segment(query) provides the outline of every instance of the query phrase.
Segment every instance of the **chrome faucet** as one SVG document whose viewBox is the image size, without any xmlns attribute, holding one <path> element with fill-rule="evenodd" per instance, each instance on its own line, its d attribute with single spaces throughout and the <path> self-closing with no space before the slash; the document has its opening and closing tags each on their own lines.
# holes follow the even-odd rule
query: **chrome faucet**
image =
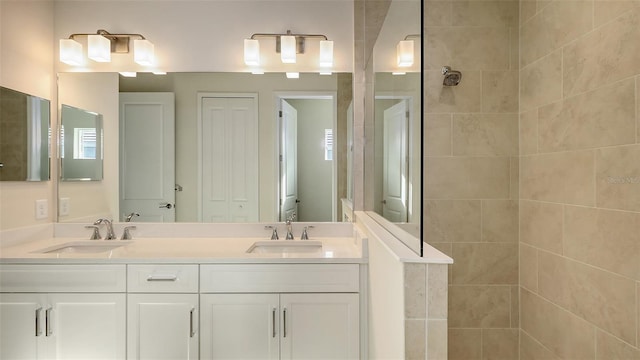
<svg viewBox="0 0 640 360">
<path fill-rule="evenodd" d="M 269 226 L 265 226 L 265 230 L 272 230 L 272 232 L 270 240 L 278 240 L 279 238 L 276 225 L 267 225 Z"/>
<path fill-rule="evenodd" d="M 294 238 L 292 231 L 292 221 L 294 221 L 296 217 L 296 213 L 294 211 L 286 220 L 285 225 L 286 223 L 286 228 L 287 232 L 286 236 L 286 240 L 293 240 Z"/>
<path fill-rule="evenodd" d="M 107 233 L 105 236 L 105 240 L 112 240 L 117 239 L 117 237 L 114 232 L 112 224 L 112 221 L 107 219 L 102 218 L 94 222 L 94 225 L 99 225 L 104 223 L 105 224 L 107 229 Z"/>
<path fill-rule="evenodd" d="M 140 216 L 140 214 L 139 213 L 131 212 L 133 213 L 128 214 L 125 219 L 125 222 L 131 222 L 132 218 L 135 216 Z"/>
</svg>

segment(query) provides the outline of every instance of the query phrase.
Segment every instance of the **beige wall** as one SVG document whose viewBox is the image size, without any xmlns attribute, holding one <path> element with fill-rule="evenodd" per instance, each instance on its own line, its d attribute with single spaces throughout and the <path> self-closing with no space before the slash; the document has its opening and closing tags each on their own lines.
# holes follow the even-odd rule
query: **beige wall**
<svg viewBox="0 0 640 360">
<path fill-rule="evenodd" d="M 564 2 L 521 1 L 520 37 L 520 158 L 520 229 L 521 359 L 640 359 L 640 353 L 640 176 L 640 134 L 638 130 L 638 103 L 640 63 L 640 8 L 633 2 L 576 1 Z"/>
<path fill-rule="evenodd" d="M 12 89 L 51 100 L 51 116 L 52 126 L 56 124 L 55 80 L 52 57 L 54 40 L 51 31 L 53 27 L 53 1 L 0 1 L 0 43 L 2 47 L 0 54 L 0 85 Z M 52 180 L 43 182 L 0 182 L 0 230 L 9 229 L 51 222 L 55 217 L 54 187 Z M 39 199 L 47 199 L 49 204 L 48 219 L 35 220 L 35 202 Z M 57 177 L 57 172 L 52 167 L 51 178 Z"/>
<path fill-rule="evenodd" d="M 450 273 L 448 323 L 449 327 L 448 359 L 517 359 L 518 351 L 518 151 L 518 1 L 477 2 L 473 1 L 425 1 L 425 86 L 424 100 L 425 124 L 424 223 L 425 241 L 454 258 Z M 462 72 L 462 82 L 456 87 L 443 87 L 441 69 L 445 64 Z"/>
</svg>

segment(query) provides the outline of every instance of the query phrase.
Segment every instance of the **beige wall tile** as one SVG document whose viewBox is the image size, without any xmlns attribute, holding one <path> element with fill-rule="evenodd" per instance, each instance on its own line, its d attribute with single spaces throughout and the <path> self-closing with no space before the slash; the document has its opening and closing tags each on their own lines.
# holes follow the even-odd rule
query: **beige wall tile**
<svg viewBox="0 0 640 360">
<path fill-rule="evenodd" d="M 479 27 L 518 27 L 518 1 L 456 1 L 453 2 L 452 17 L 452 26 Z"/>
<path fill-rule="evenodd" d="M 545 347 L 561 358 L 566 359 L 595 359 L 594 326 L 582 319 L 530 292 L 521 287 L 521 328 Z"/>
<path fill-rule="evenodd" d="M 481 205 L 479 200 L 424 200 L 425 212 L 425 222 L 424 227 L 426 242 L 476 242 L 480 241 L 481 235 Z"/>
<path fill-rule="evenodd" d="M 533 246 L 557 253 L 562 255 L 563 247 L 562 243 L 563 239 L 563 209 L 562 205 L 520 200 L 520 241 Z"/>
<path fill-rule="evenodd" d="M 426 156 L 444 156 L 452 154 L 451 137 L 452 118 L 451 114 L 425 114 L 424 118 L 425 124 L 425 129 L 424 144 Z"/>
<path fill-rule="evenodd" d="M 637 77 L 636 78 L 636 103 L 637 109 L 636 107 L 637 127 L 637 143 L 640 143 L 640 76 L 639 76 Z"/>
<path fill-rule="evenodd" d="M 640 211 L 640 160 L 640 145 L 629 146 L 601 149 L 596 152 L 597 200 L 597 206 L 607 208 L 635 211 Z"/>
<path fill-rule="evenodd" d="M 531 291 L 536 292 L 538 291 L 538 264 L 537 260 L 538 256 L 538 250 L 521 242 L 519 250 L 520 285 Z"/>
<path fill-rule="evenodd" d="M 481 360 L 481 348 L 482 344 L 481 337 L 481 329 L 454 329 L 450 328 L 448 332 L 448 360 Z"/>
<path fill-rule="evenodd" d="M 516 69 L 511 71 L 482 71 L 482 112 L 489 113 L 518 113 L 518 95 L 519 73 Z"/>
<path fill-rule="evenodd" d="M 466 81 L 467 70 L 508 70 L 510 65 L 510 56 L 509 51 L 510 47 L 509 32 L 502 28 L 486 27 L 426 27 L 425 32 L 426 39 L 425 52 L 425 65 L 427 69 L 440 70 L 442 66 L 447 65 L 455 66 L 456 70 L 463 71 L 462 83 Z"/>
<path fill-rule="evenodd" d="M 634 79 L 628 79 L 597 90 L 581 94 L 562 101 L 539 108 L 538 128 L 540 152 L 549 152 L 582 149 L 636 143 L 635 129 L 636 125 L 635 84 Z"/>
<path fill-rule="evenodd" d="M 495 360 L 518 359 L 519 335 L 519 329 L 482 329 L 482 360 Z"/>
<path fill-rule="evenodd" d="M 636 320 L 628 315 L 634 313 L 636 304 L 635 297 L 635 285 L 634 281 L 562 257 L 547 253 L 540 253 L 538 258 L 539 274 L 538 293 L 542 296 L 559 305 L 628 342 L 635 342 Z"/>
<path fill-rule="evenodd" d="M 519 24 L 521 25 L 523 24 L 530 19 L 536 14 L 536 1 L 526 0 L 522 0 L 524 1 L 520 1 L 520 16 L 519 20 L 520 20 Z"/>
<path fill-rule="evenodd" d="M 521 198 L 578 205 L 593 206 L 595 202 L 595 180 L 594 176 L 595 172 L 594 155 L 592 151 L 581 151 L 579 152 L 567 152 L 525 156 L 521 158 L 520 174 L 521 188 Z"/>
<path fill-rule="evenodd" d="M 511 286 L 511 328 L 519 328 L 520 324 L 519 317 L 519 286 Z"/>
<path fill-rule="evenodd" d="M 504 199 L 509 197 L 510 191 L 510 159 L 506 157 L 450 157 L 446 158 L 438 157 L 430 157 L 425 160 L 425 195 L 427 199 Z"/>
<path fill-rule="evenodd" d="M 435 319 L 446 320 L 448 312 L 448 265 L 436 264 L 427 264 L 427 271 L 428 296 L 427 303 L 427 319 Z"/>
<path fill-rule="evenodd" d="M 426 265 L 424 264 L 404 263 L 404 290 L 405 312 L 405 319 L 426 319 L 426 308 L 427 296 Z"/>
<path fill-rule="evenodd" d="M 424 26 L 450 26 L 452 22 L 452 2 L 448 1 L 425 1 L 424 4 L 425 11 L 424 12 Z"/>
<path fill-rule="evenodd" d="M 636 297 L 637 305 L 637 343 L 636 343 L 639 348 L 640 348 L 640 282 L 636 282 L 637 293 Z"/>
<path fill-rule="evenodd" d="M 520 70 L 519 55 L 519 27 L 509 27 L 510 45 L 510 70 Z"/>
<path fill-rule="evenodd" d="M 632 346 L 598 329 L 596 337 L 596 350 L 597 348 L 596 359 L 599 360 L 622 359 L 627 360 L 640 360 L 640 349 L 632 347 Z"/>
<path fill-rule="evenodd" d="M 504 156 L 517 155 L 518 114 L 453 114 L 453 155 L 462 156 Z"/>
<path fill-rule="evenodd" d="M 532 18 L 521 26 L 520 40 L 521 48 L 521 65 L 524 66 L 533 62 L 548 54 L 591 30 L 593 28 L 592 21 L 593 1 L 555 1 L 540 11 Z"/>
<path fill-rule="evenodd" d="M 619 16 L 629 11 L 634 9 L 636 7 L 640 6 L 640 1 L 634 0 L 626 0 L 622 1 L 618 0 L 595 0 L 594 7 L 594 17 L 595 27 L 601 26 L 603 24 L 614 19 Z"/>
<path fill-rule="evenodd" d="M 509 286 L 454 286 L 449 286 L 449 326 L 453 328 L 506 328 L 510 327 L 510 318 L 511 306 L 510 299 L 511 295 Z"/>
<path fill-rule="evenodd" d="M 432 243 L 427 241 L 429 244 L 446 255 L 450 257 L 453 257 L 452 250 L 452 244 L 451 242 L 439 243 Z M 448 266 L 447 264 L 448 279 L 448 283 L 452 283 L 452 266 L 450 263 Z"/>
<path fill-rule="evenodd" d="M 486 200 L 482 202 L 482 241 L 489 242 L 518 242 L 518 201 L 514 200 Z"/>
<path fill-rule="evenodd" d="M 427 355 L 426 359 L 433 360 L 447 360 L 448 340 L 447 342 L 448 329 L 446 320 L 427 320 Z"/>
<path fill-rule="evenodd" d="M 564 255 L 582 262 L 609 270 L 621 275 L 640 280 L 640 214 L 636 213 L 589 208 L 566 206 L 564 216 Z"/>
<path fill-rule="evenodd" d="M 518 243 L 453 243 L 453 260 L 454 258 L 452 284 L 518 284 Z"/>
<path fill-rule="evenodd" d="M 521 330 L 520 333 L 520 360 L 558 360 L 559 358 L 537 341 L 531 337 L 525 332 Z"/>
<path fill-rule="evenodd" d="M 520 74 L 520 111 L 526 111 L 531 110 L 539 106 L 555 102 L 562 98 L 562 51 L 556 51 L 535 62 L 521 69 Z"/>
<path fill-rule="evenodd" d="M 519 157 L 511 157 L 510 160 L 510 199 L 516 200 L 520 198 L 519 187 L 520 182 L 519 179 L 519 161 L 520 163 Z"/>
<path fill-rule="evenodd" d="M 405 359 L 418 360 L 422 360 L 426 359 L 426 320 L 405 320 Z"/>
<path fill-rule="evenodd" d="M 519 147 L 521 155 L 538 154 L 538 109 L 536 109 L 526 112 L 520 114 L 519 133 Z"/>
<path fill-rule="evenodd" d="M 425 101 L 425 110 L 429 113 L 453 113 L 460 112 L 464 113 L 471 112 L 479 112 L 481 109 L 481 75 L 480 71 L 467 71 L 463 69 L 455 69 L 463 72 L 463 78 L 459 85 L 454 87 L 450 86 L 443 86 L 443 76 L 439 67 L 436 71 L 424 71 L 425 83 L 424 81 Z M 450 63 L 442 63 L 440 67 L 448 64 Z"/>
<path fill-rule="evenodd" d="M 617 19 L 600 27 L 596 30 L 564 48 L 563 66 L 564 92 L 565 97 L 576 94 L 627 78 L 640 73 L 640 53 L 635 46 L 629 46 L 630 42 L 640 37 L 640 26 L 636 25 L 640 22 L 640 8 L 635 8 Z"/>
</svg>

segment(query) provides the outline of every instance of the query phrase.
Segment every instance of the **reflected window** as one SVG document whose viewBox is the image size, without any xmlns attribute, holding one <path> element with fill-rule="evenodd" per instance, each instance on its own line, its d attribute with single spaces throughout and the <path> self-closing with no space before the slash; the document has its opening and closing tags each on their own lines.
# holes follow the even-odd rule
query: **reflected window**
<svg viewBox="0 0 640 360">
<path fill-rule="evenodd" d="M 73 149 L 74 159 L 96 159 L 96 128 L 74 128 L 74 139 L 75 141 Z"/>
<path fill-rule="evenodd" d="M 333 160 L 333 129 L 325 129 L 324 143 L 325 151 L 325 160 L 329 161 Z"/>
</svg>

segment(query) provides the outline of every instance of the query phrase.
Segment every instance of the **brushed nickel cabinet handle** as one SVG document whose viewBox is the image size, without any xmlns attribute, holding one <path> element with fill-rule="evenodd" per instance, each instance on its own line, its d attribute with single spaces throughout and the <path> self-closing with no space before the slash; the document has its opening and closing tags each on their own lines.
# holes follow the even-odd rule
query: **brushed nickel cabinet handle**
<svg viewBox="0 0 640 360">
<path fill-rule="evenodd" d="M 190 313 L 190 337 L 192 337 L 192 339 L 195 335 L 194 318 L 194 316 L 195 308 L 191 308 Z"/>
<path fill-rule="evenodd" d="M 276 336 L 276 310 L 275 306 L 272 310 L 272 337 L 275 338 Z"/>
<path fill-rule="evenodd" d="M 45 318 L 46 322 L 45 329 L 45 334 L 47 337 L 52 335 L 52 316 L 51 314 L 53 309 L 51 308 L 53 307 L 49 307 L 45 312 Z"/>
<path fill-rule="evenodd" d="M 287 311 L 286 306 L 283 310 L 283 337 L 286 338 L 287 334 L 287 324 L 286 317 Z"/>
<path fill-rule="evenodd" d="M 42 307 L 40 307 L 35 310 L 35 336 L 37 337 L 42 335 L 41 318 Z"/>
<path fill-rule="evenodd" d="M 152 275 L 147 277 L 146 281 L 150 282 L 157 281 L 173 282 L 177 280 L 179 278 L 175 275 Z"/>
</svg>

